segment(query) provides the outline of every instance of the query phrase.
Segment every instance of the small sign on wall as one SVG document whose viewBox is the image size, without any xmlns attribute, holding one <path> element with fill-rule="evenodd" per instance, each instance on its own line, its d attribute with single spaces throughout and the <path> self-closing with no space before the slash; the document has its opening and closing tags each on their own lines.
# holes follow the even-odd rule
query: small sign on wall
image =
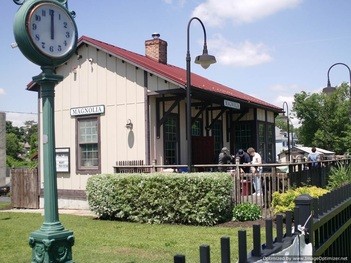
<svg viewBox="0 0 351 263">
<path fill-rule="evenodd" d="M 69 173 L 70 171 L 70 149 L 68 148 L 57 148 L 55 149 L 56 159 L 56 171 L 58 172 L 65 173 Z"/>
<path fill-rule="evenodd" d="M 232 101 L 226 100 L 224 100 L 224 106 L 235 109 L 240 109 L 240 103 Z"/>
</svg>

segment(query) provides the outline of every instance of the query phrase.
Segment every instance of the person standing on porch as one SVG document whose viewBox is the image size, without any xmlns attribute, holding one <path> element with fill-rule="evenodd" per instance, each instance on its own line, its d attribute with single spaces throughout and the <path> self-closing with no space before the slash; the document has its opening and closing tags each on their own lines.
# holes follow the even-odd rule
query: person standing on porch
<svg viewBox="0 0 351 263">
<path fill-rule="evenodd" d="M 307 162 L 311 162 L 310 167 L 311 168 L 319 167 L 318 166 L 319 154 L 320 153 L 316 152 L 316 147 L 312 147 L 311 152 L 312 150 L 312 152 L 308 154 Z"/>
<path fill-rule="evenodd" d="M 251 159 L 248 153 L 243 150 L 244 149 L 239 149 L 236 155 L 236 158 L 239 158 L 239 164 L 249 164 L 251 163 Z M 248 167 L 242 167 L 240 168 L 240 172 L 249 173 L 250 171 L 250 166 L 246 166 Z"/>
<path fill-rule="evenodd" d="M 225 164 L 229 164 L 231 163 L 233 158 L 232 157 L 227 147 L 223 147 L 218 157 L 218 164 L 221 165 Z M 223 169 L 222 167 L 218 167 L 218 171 L 223 171 Z"/>
<path fill-rule="evenodd" d="M 251 147 L 247 149 L 247 152 L 252 158 L 251 164 L 253 164 L 250 169 L 251 173 L 258 173 L 258 175 L 253 177 L 253 183 L 255 191 L 255 193 L 254 194 L 258 196 L 262 195 L 261 179 L 262 167 L 260 166 L 258 166 L 258 164 L 262 164 L 262 158 L 260 154 L 256 152 L 254 148 Z"/>
</svg>

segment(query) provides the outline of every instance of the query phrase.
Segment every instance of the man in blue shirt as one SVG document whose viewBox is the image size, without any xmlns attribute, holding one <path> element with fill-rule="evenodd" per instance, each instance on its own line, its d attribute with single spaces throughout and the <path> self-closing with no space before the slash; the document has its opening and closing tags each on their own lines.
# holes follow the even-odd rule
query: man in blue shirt
<svg viewBox="0 0 351 263">
<path fill-rule="evenodd" d="M 316 152 L 316 147 L 312 147 L 311 152 L 312 150 L 312 152 L 308 154 L 308 155 L 307 161 L 312 163 L 311 164 L 310 166 L 311 168 L 315 167 L 318 167 L 319 153 Z"/>
</svg>

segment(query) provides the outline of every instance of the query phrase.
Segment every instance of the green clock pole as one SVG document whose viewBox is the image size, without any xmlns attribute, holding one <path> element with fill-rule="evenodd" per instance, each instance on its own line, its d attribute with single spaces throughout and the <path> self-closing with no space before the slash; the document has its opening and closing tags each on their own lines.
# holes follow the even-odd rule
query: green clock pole
<svg viewBox="0 0 351 263">
<path fill-rule="evenodd" d="M 67 9 L 67 0 L 13 0 L 22 7 L 16 12 L 14 27 L 14 32 L 16 41 L 21 51 L 30 61 L 41 66 L 42 72 L 37 76 L 33 77 L 33 81 L 40 86 L 40 97 L 42 104 L 42 144 L 41 151 L 43 158 L 44 198 L 44 221 L 40 229 L 31 233 L 29 239 L 29 244 L 32 249 L 32 256 L 31 263 L 73 263 L 72 256 L 72 247 L 74 244 L 74 236 L 72 231 L 65 229 L 59 220 L 57 186 L 57 177 L 55 155 L 55 122 L 54 105 L 55 87 L 59 82 L 63 80 L 63 76 L 55 74 L 55 70 L 56 66 L 61 65 L 73 55 L 77 44 L 77 29 L 73 18 L 71 14 Z M 53 21 L 57 16 L 59 20 Z M 63 35 L 64 41 L 60 43 Z"/>
<path fill-rule="evenodd" d="M 44 171 L 44 222 L 40 229 L 32 233 L 29 239 L 29 243 L 32 248 L 32 263 L 43 262 L 47 263 L 56 262 L 72 262 L 72 247 L 74 244 L 74 239 L 73 232 L 64 229 L 63 225 L 59 222 L 57 187 L 57 181 L 55 161 L 55 127 L 54 122 L 55 118 L 54 113 L 54 91 L 55 85 L 63 79 L 63 77 L 54 73 L 54 68 L 49 66 L 43 66 L 41 74 L 32 78 L 40 87 L 40 97 L 42 101 L 42 119 L 43 131 L 42 136 L 43 146 L 42 144 Z"/>
</svg>

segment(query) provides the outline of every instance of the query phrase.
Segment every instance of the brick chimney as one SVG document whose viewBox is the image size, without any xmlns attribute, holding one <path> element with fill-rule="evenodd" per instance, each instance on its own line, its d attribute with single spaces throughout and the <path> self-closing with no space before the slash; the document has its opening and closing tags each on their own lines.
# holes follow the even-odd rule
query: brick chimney
<svg viewBox="0 0 351 263">
<path fill-rule="evenodd" d="M 145 41 L 145 53 L 146 57 L 150 58 L 164 64 L 167 64 L 167 42 L 161 39 L 160 38 L 160 34 L 158 33 L 153 33 L 152 35 L 153 39 Z"/>
</svg>

